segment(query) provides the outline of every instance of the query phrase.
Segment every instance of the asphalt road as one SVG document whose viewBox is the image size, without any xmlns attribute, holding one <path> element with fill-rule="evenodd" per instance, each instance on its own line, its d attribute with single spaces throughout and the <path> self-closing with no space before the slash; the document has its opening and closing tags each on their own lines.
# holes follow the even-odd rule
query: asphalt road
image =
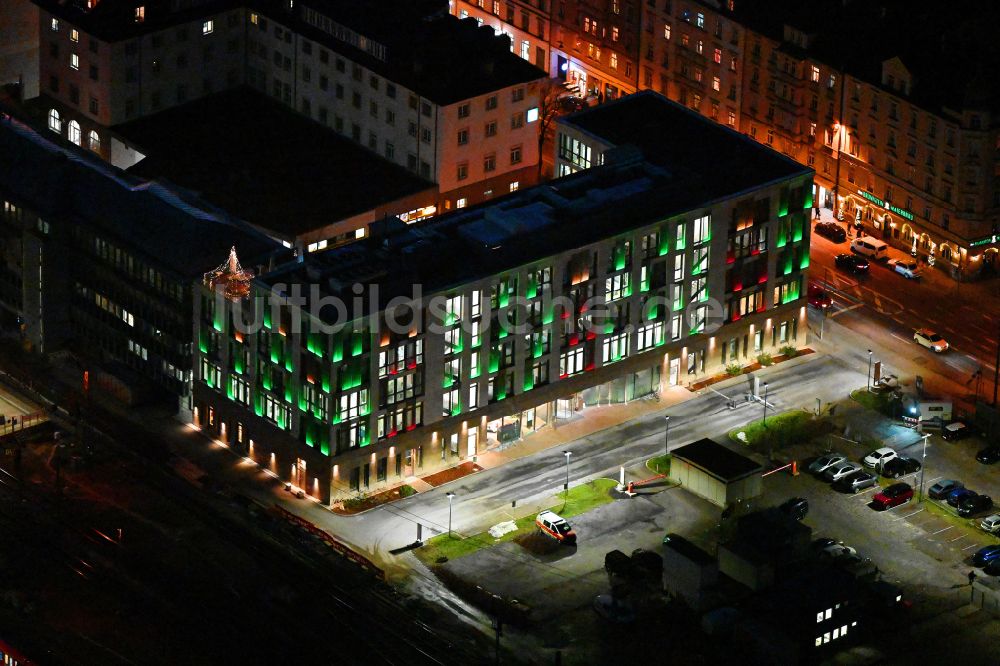
<svg viewBox="0 0 1000 666">
<path fill-rule="evenodd" d="M 330 516 L 326 527 L 356 544 L 365 545 L 382 554 L 415 541 L 417 522 L 433 533 L 447 531 L 449 503 L 446 492 L 455 492 L 452 522 L 453 530 L 471 535 L 489 526 L 484 518 L 516 501 L 521 505 L 560 491 L 565 480 L 565 458 L 560 450 L 547 450 L 468 477 L 452 484 L 349 518 Z M 574 485 L 598 477 L 618 478 L 619 466 L 631 467 L 663 452 L 665 445 L 664 416 L 670 415 L 670 449 L 706 436 L 724 438 L 732 428 L 762 417 L 764 408 L 760 403 L 746 404 L 731 410 L 722 396 L 706 390 L 701 396 L 638 420 L 626 423 L 577 440 L 571 445 L 570 484 Z M 767 380 L 769 409 L 780 411 L 797 408 L 814 409 L 816 397 L 825 403 L 845 397 L 845 387 L 863 386 L 868 354 L 857 354 L 847 353 L 847 360 L 828 356 L 807 356 L 791 363 L 774 366 L 759 373 L 762 382 Z M 740 399 L 750 384 L 740 381 L 738 385 L 721 392 Z"/>
<path fill-rule="evenodd" d="M 926 367 L 965 383 L 978 368 L 983 367 L 984 379 L 980 389 L 991 398 L 997 339 L 1000 334 L 1000 279 L 961 284 L 950 279 L 937 269 L 924 267 L 924 277 L 918 280 L 909 280 L 891 271 L 882 263 L 872 262 L 868 275 L 859 277 L 834 268 L 835 254 L 850 252 L 850 240 L 838 244 L 813 233 L 810 255 L 810 280 L 832 286 L 834 303 L 830 315 L 843 324 L 899 350 L 910 348 L 920 353 L 912 356 L 927 358 Z M 927 327 L 941 334 L 953 348 L 933 360 L 934 354 L 917 346 L 912 339 L 913 329 Z M 907 256 L 898 250 L 890 249 L 890 256 Z"/>
</svg>

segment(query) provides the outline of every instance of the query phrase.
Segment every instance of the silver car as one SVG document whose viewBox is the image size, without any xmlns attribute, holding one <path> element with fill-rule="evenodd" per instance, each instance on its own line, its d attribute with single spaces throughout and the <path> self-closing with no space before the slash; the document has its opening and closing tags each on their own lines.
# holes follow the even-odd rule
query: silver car
<svg viewBox="0 0 1000 666">
<path fill-rule="evenodd" d="M 830 467 L 838 463 L 846 461 L 846 457 L 843 455 L 834 453 L 830 453 L 819 457 L 808 466 L 808 471 L 813 474 L 820 474 L 824 472 Z"/>
<path fill-rule="evenodd" d="M 834 483 L 836 489 L 851 493 L 856 493 L 864 489 L 876 485 L 878 479 L 876 475 L 863 471 L 858 471 L 843 477 Z"/>
<path fill-rule="evenodd" d="M 831 482 L 835 482 L 848 475 L 857 472 L 863 468 L 857 463 L 846 461 L 832 466 L 823 473 L 823 478 Z"/>
</svg>

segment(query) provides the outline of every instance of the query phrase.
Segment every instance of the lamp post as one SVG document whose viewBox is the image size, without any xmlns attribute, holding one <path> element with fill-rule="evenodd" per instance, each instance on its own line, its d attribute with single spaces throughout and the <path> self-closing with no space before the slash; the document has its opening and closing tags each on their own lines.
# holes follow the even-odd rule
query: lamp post
<svg viewBox="0 0 1000 666">
<path fill-rule="evenodd" d="M 870 391 L 871 389 L 871 383 L 872 361 L 873 351 L 870 349 L 868 349 L 868 373 L 866 378 L 867 390 Z"/>
<path fill-rule="evenodd" d="M 452 531 L 452 516 L 453 500 L 456 494 L 452 492 L 448 492 L 446 495 L 449 501 L 449 508 L 448 531 L 448 536 L 451 537 Z"/>
<path fill-rule="evenodd" d="M 569 476 L 570 466 L 570 457 L 572 452 L 568 450 L 564 450 L 562 453 L 564 454 L 566 462 L 566 480 L 564 485 L 564 489 L 567 493 L 567 500 L 568 498 Z"/>
<path fill-rule="evenodd" d="M 921 464 L 919 488 L 918 491 L 918 503 L 922 501 L 922 497 L 924 484 L 924 477 L 926 466 L 926 457 L 927 443 L 930 436 L 929 432 L 922 435 L 923 441 L 923 448 Z"/>
<path fill-rule="evenodd" d="M 669 430 L 670 416 L 664 416 L 665 424 L 665 455 L 669 455 Z"/>
<path fill-rule="evenodd" d="M 764 392 L 763 401 L 763 426 L 766 427 L 766 420 L 767 408 L 768 404 L 767 402 L 768 384 L 766 381 L 763 385 Z"/>
</svg>

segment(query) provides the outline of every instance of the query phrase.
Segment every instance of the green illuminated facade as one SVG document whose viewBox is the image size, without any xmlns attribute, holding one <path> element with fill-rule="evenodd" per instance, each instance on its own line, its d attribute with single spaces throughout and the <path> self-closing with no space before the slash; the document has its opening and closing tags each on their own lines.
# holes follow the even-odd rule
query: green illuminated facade
<svg viewBox="0 0 1000 666">
<path fill-rule="evenodd" d="M 233 302 L 217 300 L 207 289 L 196 302 L 199 348 L 194 395 L 199 422 L 290 483 L 326 501 L 364 491 L 374 492 L 473 458 L 492 444 L 526 435 L 591 404 L 623 401 L 705 378 L 730 363 L 752 363 L 757 353 L 804 342 L 804 257 L 808 257 L 808 198 L 812 173 L 779 159 L 776 176 L 759 186 L 731 192 L 721 182 L 717 194 L 694 206 L 668 193 L 686 182 L 643 160 L 606 165 L 475 208 L 464 209 L 412 227 L 397 222 L 372 229 L 368 240 L 308 256 L 255 281 L 258 298 L 240 303 L 263 323 L 258 332 L 238 334 L 233 323 Z M 352 304 L 340 331 L 324 332 L 311 313 L 317 294 L 300 307 L 283 305 L 265 316 L 263 297 L 273 285 L 318 284 L 323 297 L 354 298 L 353 284 L 364 284 L 366 296 L 379 291 L 378 301 Z"/>
</svg>

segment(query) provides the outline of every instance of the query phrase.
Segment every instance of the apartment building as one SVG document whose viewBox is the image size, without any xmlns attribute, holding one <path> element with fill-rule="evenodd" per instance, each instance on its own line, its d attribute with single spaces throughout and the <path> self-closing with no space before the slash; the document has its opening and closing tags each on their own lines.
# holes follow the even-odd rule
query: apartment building
<svg viewBox="0 0 1000 666">
<path fill-rule="evenodd" d="M 669 98 L 732 128 L 740 128 L 743 87 L 741 80 L 745 33 L 743 26 L 733 20 L 729 12 L 711 3 L 684 3 L 667 1 L 646 4 L 643 8 L 643 34 L 640 89 L 655 89 Z"/>
<path fill-rule="evenodd" d="M 550 7 L 553 3 L 549 0 L 449 0 L 449 12 L 462 19 L 469 18 L 475 19 L 480 26 L 486 25 L 497 33 L 506 35 L 510 38 L 512 52 L 541 69 L 552 75 L 549 45 L 549 34 L 551 23 Z"/>
<path fill-rule="evenodd" d="M 537 180 L 538 88 L 545 72 L 511 53 L 511 39 L 448 15 L 445 1 L 360 3 L 343 0 L 207 0 L 203 2 L 138 2 L 134 0 L 103 0 L 97 3 L 64 3 L 57 0 L 40 0 L 42 104 L 50 129 L 126 168 L 139 158 L 128 145 L 110 138 L 108 128 L 245 83 L 421 177 L 439 184 L 441 210 L 477 202 Z"/>
<path fill-rule="evenodd" d="M 503 198 L 411 225 L 389 220 L 359 242 L 313 254 L 254 279 L 251 297 L 223 298 L 215 289 L 229 279 L 212 275 L 194 304 L 196 345 L 195 420 L 200 427 L 322 502 L 383 489 L 475 458 L 491 445 L 512 441 L 593 405 L 624 401 L 712 376 L 727 366 L 751 364 L 759 354 L 804 344 L 806 338 L 804 285 L 808 256 L 812 171 L 649 91 L 578 114 L 564 130 L 602 150 L 603 164 Z"/>
<path fill-rule="evenodd" d="M 50 130 L 124 167 L 131 158 L 114 150 L 110 127 L 244 83 L 245 10 L 228 0 L 183 3 L 112 0 L 69 2 L 58 0 L 35 0 L 39 8 L 39 22 L 41 106 Z"/>
<path fill-rule="evenodd" d="M 247 265 L 259 270 L 284 248 L 257 231 L 211 207 L 160 184 L 131 177 L 82 150 L 52 140 L 46 129 L 36 131 L 3 112 L 0 118 L 0 228 L 0 325 L 6 334 L 19 338 L 28 350 L 47 354 L 61 350 L 74 351 L 94 391 L 106 389 L 127 400 L 159 396 L 181 408 L 189 407 L 192 360 L 192 284 L 225 259 L 232 245 L 238 246 Z"/>
<path fill-rule="evenodd" d="M 647 35 L 640 27 L 642 5 L 639 0 L 578 0 L 569 2 L 558 0 L 552 10 L 551 48 L 552 54 L 552 72 L 579 96 L 599 101 L 610 100 L 636 91 L 639 87 L 639 57 L 643 51 L 641 43 Z"/>
</svg>

